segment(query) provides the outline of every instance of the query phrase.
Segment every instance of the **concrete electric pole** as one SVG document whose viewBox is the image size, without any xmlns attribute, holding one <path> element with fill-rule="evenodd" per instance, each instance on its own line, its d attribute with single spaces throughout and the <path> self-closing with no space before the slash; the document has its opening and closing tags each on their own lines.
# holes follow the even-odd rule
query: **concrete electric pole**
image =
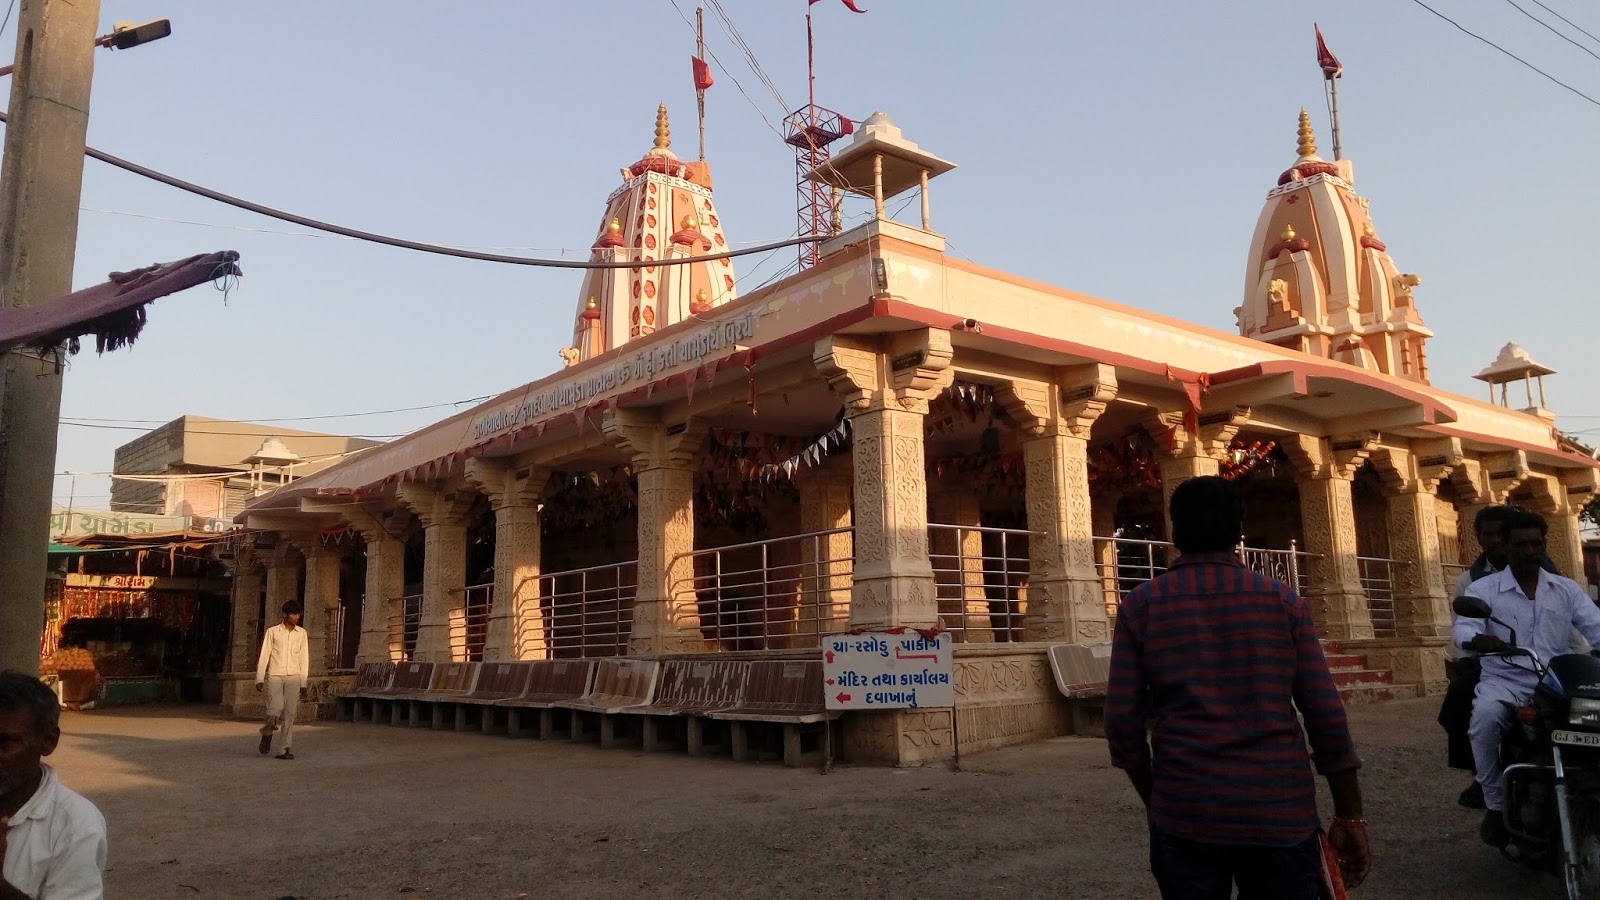
<svg viewBox="0 0 1600 900">
<path fill-rule="evenodd" d="M 0 170 L 0 301 L 16 308 L 45 304 L 71 292 L 99 6 L 99 0 L 21 0 L 9 115 Z M 29 351 L 10 351 L 0 358 L 0 668 L 38 673 L 61 386 L 58 360 Z"/>
</svg>

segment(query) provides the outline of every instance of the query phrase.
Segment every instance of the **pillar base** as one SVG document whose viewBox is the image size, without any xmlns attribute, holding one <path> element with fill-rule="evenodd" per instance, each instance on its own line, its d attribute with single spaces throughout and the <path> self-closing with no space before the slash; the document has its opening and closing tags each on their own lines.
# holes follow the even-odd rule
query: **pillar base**
<svg viewBox="0 0 1600 900">
<path fill-rule="evenodd" d="M 1325 640 L 1351 641 L 1356 640 L 1370 640 L 1374 638 L 1374 631 L 1364 592 L 1358 590 L 1326 593 L 1314 593 L 1308 590 L 1304 595 L 1309 605 L 1320 637 Z"/>
<path fill-rule="evenodd" d="M 254 686 L 255 671 L 224 673 L 219 676 L 222 692 L 221 708 L 224 714 L 243 719 L 261 719 L 266 713 L 266 694 L 256 692 Z M 337 696 L 354 691 L 356 678 L 355 674 L 333 675 L 313 675 L 307 680 L 308 697 L 301 705 L 300 720 L 332 719 Z"/>
<path fill-rule="evenodd" d="M 1445 653 L 1448 639 L 1430 637 L 1402 638 L 1347 642 L 1342 647 L 1344 651 L 1364 655 L 1368 669 L 1391 671 L 1396 684 L 1420 685 L 1423 695 L 1443 694 L 1448 684 L 1445 674 Z"/>
<path fill-rule="evenodd" d="M 1105 643 L 1111 641 L 1110 624 L 1106 616 L 1102 578 L 1094 576 L 1083 579 L 1066 578 L 1036 581 L 1028 586 L 1026 611 L 1023 622 L 1023 640 L 1057 643 Z"/>
</svg>

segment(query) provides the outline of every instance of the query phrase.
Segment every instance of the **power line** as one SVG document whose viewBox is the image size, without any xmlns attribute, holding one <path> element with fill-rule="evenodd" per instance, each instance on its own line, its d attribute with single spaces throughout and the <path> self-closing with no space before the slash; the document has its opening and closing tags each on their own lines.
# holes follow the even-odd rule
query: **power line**
<svg viewBox="0 0 1600 900">
<path fill-rule="evenodd" d="M 1576 47 L 1597 60 L 1600 60 L 1600 55 L 1558 30 L 1543 20 L 1537 17 L 1521 6 L 1514 0 L 1505 0 L 1514 8 L 1523 15 L 1539 24 L 1547 30 Z"/>
<path fill-rule="evenodd" d="M 496 263 L 541 267 L 590 270 L 637 269 L 652 266 L 673 266 L 736 257 L 822 241 L 825 236 L 800 236 L 769 244 L 689 257 L 668 257 L 652 260 L 603 262 L 530 258 L 472 251 L 402 239 L 335 225 L 262 205 L 182 180 L 87 146 L 84 153 L 91 158 L 196 195 L 272 218 L 365 241 L 416 251 Z M 8 123 L 8 116 L 0 113 L 0 123 Z"/>
<path fill-rule="evenodd" d="M 352 418 L 453 407 L 490 399 L 493 395 L 484 395 L 457 401 L 411 407 L 343 414 L 333 414 L 306 416 L 269 418 L 240 418 L 247 424 L 255 424 Z M 63 424 L 69 420 L 75 423 L 161 424 L 166 424 L 169 420 L 158 420 L 61 416 Z"/>
<path fill-rule="evenodd" d="M 1591 33 L 1539 0 L 1531 0 L 1537 5 L 1554 15 L 1559 19 L 1593 40 L 1600 41 L 1600 38 Z"/>
<path fill-rule="evenodd" d="M 1502 47 L 1498 44 L 1467 29 L 1452 19 L 1439 12 L 1421 0 L 1411 0 L 1415 4 L 1420 6 L 1435 16 L 1445 21 L 1463 33 L 1479 41 L 1488 45 L 1552 82 L 1575 94 L 1594 105 L 1600 106 L 1599 100 L 1558 79 L 1524 59 Z"/>
<path fill-rule="evenodd" d="M 768 128 L 781 138 L 785 137 L 783 133 L 769 120 L 763 110 L 743 87 L 734 74 L 722 63 L 713 50 L 708 47 L 706 53 L 716 65 L 752 107 Z M 698 34 L 694 25 L 678 5 L 676 0 L 671 0 L 672 4 L 691 32 Z"/>
<path fill-rule="evenodd" d="M 98 429 L 149 432 L 149 428 L 139 425 L 119 425 L 82 422 L 62 421 L 59 425 Z M 230 436 L 265 437 L 281 437 L 278 431 L 211 431 L 190 429 L 186 434 L 200 434 Z M 338 436 L 379 441 L 387 441 L 403 436 L 402 434 L 392 434 L 388 435 L 340 435 Z"/>
</svg>

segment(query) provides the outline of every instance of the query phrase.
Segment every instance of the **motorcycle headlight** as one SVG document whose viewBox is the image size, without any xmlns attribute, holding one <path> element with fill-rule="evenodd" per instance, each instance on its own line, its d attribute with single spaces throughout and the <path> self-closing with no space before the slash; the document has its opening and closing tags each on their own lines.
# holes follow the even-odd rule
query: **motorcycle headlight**
<svg viewBox="0 0 1600 900">
<path fill-rule="evenodd" d="M 1575 698 L 1571 700 L 1569 711 L 1569 725 L 1578 726 L 1600 727 L 1600 699 L 1592 698 Z"/>
</svg>

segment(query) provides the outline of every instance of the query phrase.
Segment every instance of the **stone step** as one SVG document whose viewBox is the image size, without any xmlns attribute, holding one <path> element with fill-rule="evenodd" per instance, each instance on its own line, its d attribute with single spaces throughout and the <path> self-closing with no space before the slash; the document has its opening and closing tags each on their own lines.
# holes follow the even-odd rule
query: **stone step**
<svg viewBox="0 0 1600 900">
<path fill-rule="evenodd" d="M 1328 652 L 1325 656 L 1329 668 L 1334 670 L 1347 669 L 1359 669 L 1365 667 L 1366 661 L 1364 655 L 1354 654 L 1348 654 Z"/>
<path fill-rule="evenodd" d="M 1422 686 L 1401 684 L 1360 684 L 1339 688 L 1345 706 L 1361 705 L 1413 699 L 1422 696 Z"/>
<path fill-rule="evenodd" d="M 1335 685 L 1341 688 L 1360 685 L 1393 684 L 1393 673 L 1383 670 L 1355 669 L 1340 669 L 1331 672 Z"/>
</svg>

